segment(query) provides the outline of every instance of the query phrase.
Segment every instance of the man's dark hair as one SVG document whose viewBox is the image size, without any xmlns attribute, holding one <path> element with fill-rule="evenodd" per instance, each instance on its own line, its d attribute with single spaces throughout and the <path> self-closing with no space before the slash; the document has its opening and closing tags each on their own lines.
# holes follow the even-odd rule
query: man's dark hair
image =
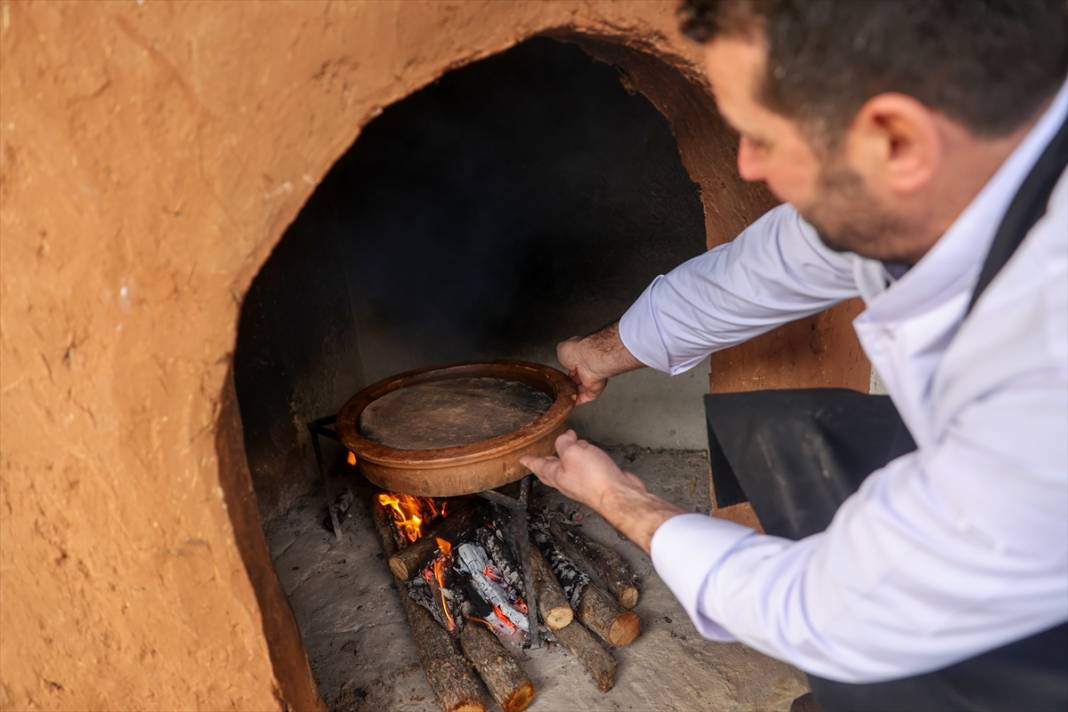
<svg viewBox="0 0 1068 712">
<path fill-rule="evenodd" d="M 1068 68 L 1068 0 L 685 0 L 679 9 L 682 33 L 702 44 L 726 36 L 766 40 L 767 62 L 758 99 L 770 109 L 799 122 L 815 136 L 834 144 L 866 100 L 882 92 L 901 92 L 964 124 L 975 134 L 991 137 L 1005 135 L 1033 116 L 1064 80 Z"/>
</svg>

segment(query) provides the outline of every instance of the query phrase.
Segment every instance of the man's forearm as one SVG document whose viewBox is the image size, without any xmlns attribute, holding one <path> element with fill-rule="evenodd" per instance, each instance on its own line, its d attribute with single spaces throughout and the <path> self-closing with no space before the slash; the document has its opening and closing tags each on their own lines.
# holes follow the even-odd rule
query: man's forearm
<svg viewBox="0 0 1068 712">
<path fill-rule="evenodd" d="M 621 485 L 607 490 L 594 509 L 614 527 L 646 552 L 650 552 L 652 538 L 657 529 L 669 519 L 685 512 L 674 505 L 646 491 L 641 486 Z"/>
<path fill-rule="evenodd" d="M 590 368 L 603 378 L 608 378 L 643 367 L 643 363 L 634 356 L 626 347 L 620 338 L 618 321 L 581 339 L 579 343 L 583 350 Z"/>
</svg>

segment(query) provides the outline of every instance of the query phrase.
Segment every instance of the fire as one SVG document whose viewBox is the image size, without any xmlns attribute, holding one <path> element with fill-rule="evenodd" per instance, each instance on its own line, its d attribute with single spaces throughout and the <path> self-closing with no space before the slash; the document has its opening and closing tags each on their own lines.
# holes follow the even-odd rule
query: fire
<svg viewBox="0 0 1068 712">
<path fill-rule="evenodd" d="M 390 510 L 395 528 L 410 542 L 414 542 L 422 536 L 424 523 L 435 516 L 444 516 L 444 506 L 439 508 L 432 498 L 385 492 L 378 495 L 377 499 L 380 505 Z"/>
<path fill-rule="evenodd" d="M 444 591 L 446 587 L 444 577 L 445 571 L 451 561 L 452 546 L 449 542 L 435 536 L 435 540 L 439 548 L 439 554 L 435 559 L 433 565 L 434 576 L 438 584 L 440 601 L 441 605 L 447 624 L 448 630 L 453 632 L 456 628 L 456 624 L 445 599 Z"/>
<path fill-rule="evenodd" d="M 347 463 L 351 466 L 355 466 L 357 463 L 357 457 L 355 453 L 351 451 L 347 451 Z"/>
<path fill-rule="evenodd" d="M 506 627 L 509 631 L 515 631 L 516 627 L 499 606 L 493 604 L 493 611 L 495 615 Z"/>
</svg>

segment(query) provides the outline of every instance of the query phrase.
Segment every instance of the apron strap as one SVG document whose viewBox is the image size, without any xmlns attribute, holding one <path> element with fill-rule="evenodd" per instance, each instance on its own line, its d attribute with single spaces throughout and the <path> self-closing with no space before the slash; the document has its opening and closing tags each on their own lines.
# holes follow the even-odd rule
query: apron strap
<svg viewBox="0 0 1068 712">
<path fill-rule="evenodd" d="M 1066 120 L 1045 149 L 1015 195 L 1000 224 L 981 270 L 979 278 L 964 316 L 970 314 L 978 299 L 1010 259 L 1033 227 L 1044 214 L 1053 190 L 1068 164 L 1068 120 Z"/>
</svg>

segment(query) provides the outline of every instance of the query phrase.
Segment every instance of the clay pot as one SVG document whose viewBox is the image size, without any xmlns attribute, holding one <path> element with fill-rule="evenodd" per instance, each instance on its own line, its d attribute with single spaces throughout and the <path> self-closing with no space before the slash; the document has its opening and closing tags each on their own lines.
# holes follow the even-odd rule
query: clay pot
<svg viewBox="0 0 1068 712">
<path fill-rule="evenodd" d="M 468 494 L 496 488 L 517 480 L 530 472 L 518 462 L 523 455 L 548 455 L 554 453 L 554 441 L 565 429 L 565 421 L 575 405 L 576 389 L 570 378 L 559 370 L 536 363 L 503 360 L 460 364 L 446 367 L 410 371 L 387 378 L 360 391 L 345 404 L 338 415 L 337 429 L 343 444 L 357 455 L 361 470 L 370 481 L 387 490 L 415 495 L 441 497 Z M 553 398 L 552 405 L 532 422 L 509 433 L 470 444 L 435 449 L 415 450 L 397 449 L 369 439 L 359 430 L 360 416 L 372 402 L 393 391 L 418 384 L 451 379 L 481 377 L 518 381 Z"/>
</svg>

